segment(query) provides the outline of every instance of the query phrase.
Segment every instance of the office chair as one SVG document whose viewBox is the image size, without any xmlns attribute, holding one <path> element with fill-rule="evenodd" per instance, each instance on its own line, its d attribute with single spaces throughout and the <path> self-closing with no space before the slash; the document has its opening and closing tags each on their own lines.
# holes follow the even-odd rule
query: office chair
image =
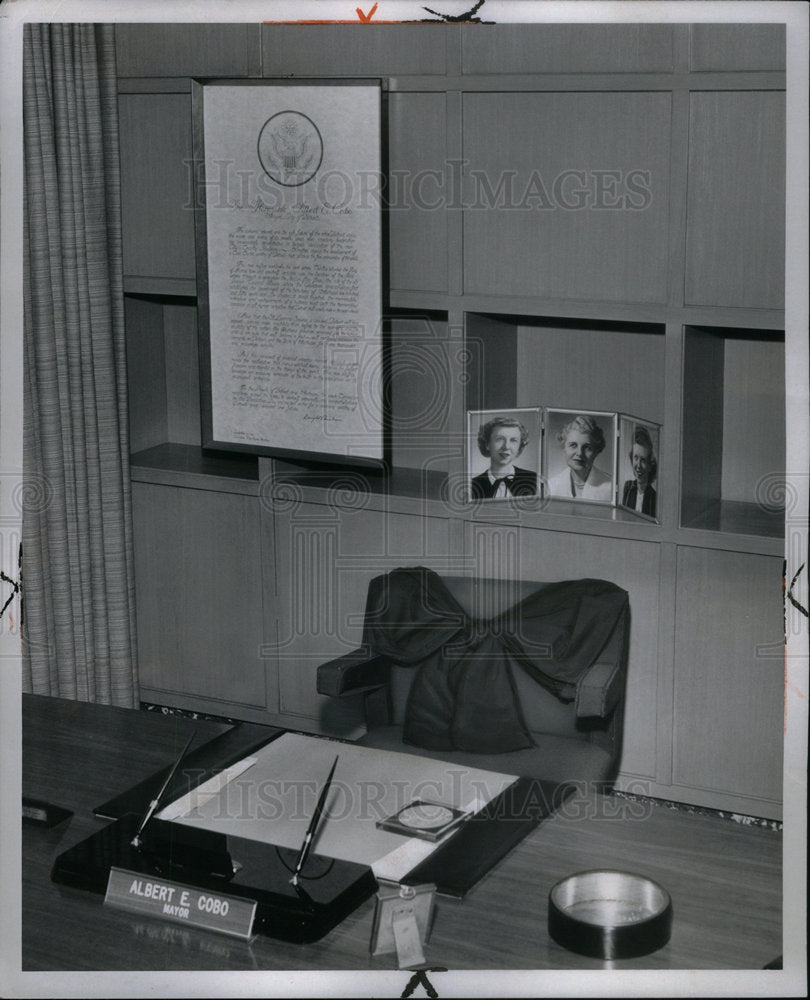
<svg viewBox="0 0 810 1000">
<path fill-rule="evenodd" d="M 374 577 L 369 584 L 363 646 L 318 667 L 317 690 L 336 699 L 353 696 L 364 698 L 367 732 L 358 742 L 364 746 L 417 754 L 462 765 L 557 782 L 578 782 L 606 790 L 615 777 L 620 759 L 629 630 L 629 604 L 626 592 L 606 581 L 586 580 L 549 583 L 450 576 L 442 577 L 420 566 Z M 456 727 L 456 709 L 447 704 L 466 688 L 473 699 L 472 709 L 460 712 L 466 726 Z"/>
</svg>

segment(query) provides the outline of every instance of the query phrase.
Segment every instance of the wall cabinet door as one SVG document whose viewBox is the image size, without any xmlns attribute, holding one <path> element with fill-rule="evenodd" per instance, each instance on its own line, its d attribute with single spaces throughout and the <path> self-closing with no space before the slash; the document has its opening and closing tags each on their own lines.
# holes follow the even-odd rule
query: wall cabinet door
<svg viewBox="0 0 810 1000">
<path fill-rule="evenodd" d="M 252 24 L 194 23 L 189 22 L 180 24 L 132 23 L 115 25 L 117 72 L 120 77 L 258 76 L 260 57 L 260 26 Z"/>
<path fill-rule="evenodd" d="M 536 296 L 570 300 L 662 303 L 667 299 L 667 277 L 671 94 L 663 93 L 468 93 L 464 95 L 463 132 L 465 171 L 464 204 L 464 291 L 473 293 Z"/>
<path fill-rule="evenodd" d="M 448 291 L 448 252 L 446 207 L 450 193 L 446 148 L 447 134 L 446 96 L 442 93 L 393 93 L 388 96 L 389 168 L 387 181 L 390 287 L 397 290 Z"/>
<path fill-rule="evenodd" d="M 191 98 L 189 94 L 149 94 L 134 93 L 119 95 L 119 126 L 122 196 L 122 217 L 124 276 L 129 277 L 194 280 L 196 275 L 192 174 Z"/>
<path fill-rule="evenodd" d="M 156 699 L 161 691 L 169 695 L 169 704 L 184 704 L 175 695 L 211 699 L 211 709 L 227 716 L 229 704 L 266 708 L 265 661 L 262 657 L 262 599 L 258 501 L 254 496 L 133 482 L 133 510 L 140 683 L 147 699 Z"/>
<path fill-rule="evenodd" d="M 376 23 L 370 26 L 359 24 L 327 25 L 263 24 L 261 28 L 262 74 L 266 77 L 283 77 L 378 76 L 444 73 L 446 64 L 446 31 L 427 28 L 422 25 L 388 25 Z"/>
<path fill-rule="evenodd" d="M 786 29 L 784 24 L 742 23 L 738 24 L 702 23 L 690 25 L 690 70 L 695 71 L 784 71 L 786 55 Z"/>
<path fill-rule="evenodd" d="M 458 26 L 457 31 L 461 34 L 463 72 L 467 74 L 530 73 L 650 73 L 672 71 L 674 26 L 665 24 L 553 23 L 533 23 L 491 25 L 483 32 L 476 26 Z"/>
<path fill-rule="evenodd" d="M 781 591 L 781 559 L 766 556 L 683 547 L 678 550 L 676 601 L 674 698 L 673 784 L 746 796 L 779 805 L 782 789 L 784 666 Z"/>
<path fill-rule="evenodd" d="M 785 178 L 785 93 L 780 91 L 696 92 L 690 95 L 690 125 L 685 292 L 686 304 L 781 309 L 784 304 Z"/>
</svg>

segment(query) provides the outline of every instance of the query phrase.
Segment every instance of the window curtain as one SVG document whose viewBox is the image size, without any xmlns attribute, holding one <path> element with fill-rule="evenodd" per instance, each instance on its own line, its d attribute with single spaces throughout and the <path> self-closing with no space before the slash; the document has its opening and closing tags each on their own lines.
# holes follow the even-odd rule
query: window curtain
<svg viewBox="0 0 810 1000">
<path fill-rule="evenodd" d="M 23 605 L 23 688 L 29 692 L 136 708 L 138 696 L 122 278 L 116 82 L 113 25 L 28 24 L 24 33 L 23 109 L 25 170 L 24 293 L 24 483 L 22 545 Z"/>
</svg>

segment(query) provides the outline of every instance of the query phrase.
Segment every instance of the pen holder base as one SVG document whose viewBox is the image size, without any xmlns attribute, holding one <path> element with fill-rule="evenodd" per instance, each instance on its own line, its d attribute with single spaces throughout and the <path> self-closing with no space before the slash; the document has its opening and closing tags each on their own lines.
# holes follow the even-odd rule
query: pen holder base
<svg viewBox="0 0 810 1000">
<path fill-rule="evenodd" d="M 198 888 L 254 900 L 257 904 L 254 932 L 282 940 L 301 943 L 317 941 L 376 892 L 377 883 L 369 867 L 313 854 L 309 856 L 296 886 L 289 884 L 298 855 L 295 851 L 245 839 L 195 830 L 189 837 L 189 827 L 154 819 L 146 831 L 145 845 L 139 849 L 131 845 L 141 818 L 129 813 L 58 856 L 51 872 L 53 881 L 104 895 L 112 866 L 154 878 L 171 880 Z"/>
</svg>

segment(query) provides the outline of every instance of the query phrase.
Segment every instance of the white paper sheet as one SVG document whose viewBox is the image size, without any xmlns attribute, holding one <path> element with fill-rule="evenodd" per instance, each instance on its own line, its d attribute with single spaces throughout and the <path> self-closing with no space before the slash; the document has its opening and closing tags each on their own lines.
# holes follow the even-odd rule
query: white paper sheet
<svg viewBox="0 0 810 1000">
<path fill-rule="evenodd" d="M 338 759 L 324 815 L 313 845 L 313 853 L 370 865 L 376 876 L 397 881 L 441 844 L 377 829 L 376 822 L 393 814 L 418 797 L 467 810 L 478 810 L 515 781 L 517 777 L 408 754 L 378 750 L 301 734 L 286 733 L 193 793 L 165 808 L 159 817 L 231 835 L 295 849 L 301 846 L 319 795 L 336 755 Z"/>
</svg>

